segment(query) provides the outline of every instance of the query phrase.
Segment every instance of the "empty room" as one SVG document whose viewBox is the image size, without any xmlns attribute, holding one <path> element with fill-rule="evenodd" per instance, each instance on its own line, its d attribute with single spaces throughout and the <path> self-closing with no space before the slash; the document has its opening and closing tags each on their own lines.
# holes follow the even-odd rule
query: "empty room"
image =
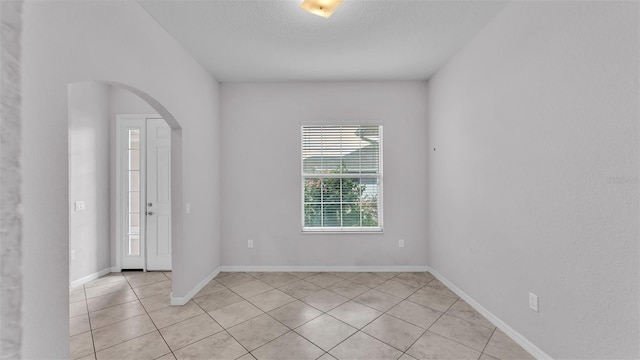
<svg viewBox="0 0 640 360">
<path fill-rule="evenodd" d="M 2 216 L 0 345 L 3 359 L 272 359 L 291 360 L 402 359 L 640 359 L 640 1 L 250 0 L 127 0 L 65 1 L 1 0 L 0 192 Z"/>
</svg>

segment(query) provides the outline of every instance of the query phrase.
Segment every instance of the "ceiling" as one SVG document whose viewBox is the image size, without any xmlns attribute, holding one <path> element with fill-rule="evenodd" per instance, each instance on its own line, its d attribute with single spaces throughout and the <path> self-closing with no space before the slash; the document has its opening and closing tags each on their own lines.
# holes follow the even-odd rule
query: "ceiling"
<svg viewBox="0 0 640 360">
<path fill-rule="evenodd" d="M 303 0 L 138 0 L 142 7 L 211 73 L 221 82 L 302 81 L 395 80 L 427 80 L 492 19 L 505 5 L 507 1 L 361 0 L 345 0 L 331 18 L 327 19 L 305 12 L 298 7 Z"/>
</svg>

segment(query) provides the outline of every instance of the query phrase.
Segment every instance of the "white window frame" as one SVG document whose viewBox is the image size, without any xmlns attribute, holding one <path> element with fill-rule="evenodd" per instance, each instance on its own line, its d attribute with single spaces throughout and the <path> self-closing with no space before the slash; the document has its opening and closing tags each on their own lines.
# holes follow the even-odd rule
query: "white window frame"
<svg viewBox="0 0 640 360">
<path fill-rule="evenodd" d="M 300 150 L 301 196 L 300 200 L 301 208 L 301 232 L 306 234 L 333 233 L 383 233 L 383 136 L 383 123 L 349 123 L 345 124 L 327 123 L 310 123 L 308 124 L 302 124 L 300 128 Z M 316 127 L 318 126 L 337 127 L 362 126 L 378 126 L 380 139 L 379 142 L 379 174 L 346 174 L 304 174 L 304 167 L 303 151 L 304 147 L 304 127 Z M 374 227 L 305 227 L 305 179 L 310 177 L 323 179 L 324 178 L 371 178 L 378 179 L 378 226 Z"/>
</svg>

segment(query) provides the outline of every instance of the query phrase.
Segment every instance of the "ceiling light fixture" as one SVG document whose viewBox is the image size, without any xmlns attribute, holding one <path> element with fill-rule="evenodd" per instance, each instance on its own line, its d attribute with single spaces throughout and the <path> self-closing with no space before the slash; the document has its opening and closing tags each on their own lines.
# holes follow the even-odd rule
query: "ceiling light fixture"
<svg viewBox="0 0 640 360">
<path fill-rule="evenodd" d="M 341 4 L 344 0 L 304 0 L 300 7 L 305 10 L 316 15 L 326 18 L 329 18 L 334 12 Z"/>
</svg>

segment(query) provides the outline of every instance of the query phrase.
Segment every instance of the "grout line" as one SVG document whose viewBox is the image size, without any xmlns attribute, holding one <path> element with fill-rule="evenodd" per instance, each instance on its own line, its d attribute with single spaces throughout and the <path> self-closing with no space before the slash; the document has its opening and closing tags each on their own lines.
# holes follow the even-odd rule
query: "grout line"
<svg viewBox="0 0 640 360">
<path fill-rule="evenodd" d="M 331 355 L 329 352 L 359 332 L 360 332 L 375 339 L 392 348 L 399 350 L 402 356 L 404 352 L 383 341 L 372 336 L 362 331 L 365 327 L 379 318 L 385 314 L 396 306 L 421 288 L 420 287 L 403 299 L 403 298 L 396 296 L 377 290 L 378 291 L 386 295 L 393 296 L 401 300 L 399 302 L 391 307 L 386 311 L 382 311 L 380 315 L 370 321 L 359 329 L 329 314 L 329 312 L 338 307 L 350 301 L 353 301 L 357 303 L 377 311 L 381 311 L 370 306 L 359 302 L 353 298 L 349 298 L 336 293 L 330 290 L 329 287 L 334 285 L 339 282 L 343 281 L 348 279 L 342 279 L 342 280 L 330 285 L 323 287 L 317 284 L 313 284 L 321 287 L 321 289 L 310 295 L 312 295 L 322 290 L 326 290 L 345 298 L 348 300 L 326 311 L 318 310 L 322 312 L 322 314 L 315 318 L 310 320 L 303 324 L 297 327 L 296 329 L 302 326 L 307 323 L 312 321 L 323 315 L 326 315 L 356 330 L 355 332 L 336 344 L 324 353 Z M 384 278 L 380 276 L 382 278 L 386 280 L 380 284 L 373 287 L 370 287 L 366 285 L 361 285 L 370 289 L 365 292 L 375 288 L 396 277 L 398 273 L 390 278 Z M 322 350 L 325 350 L 319 346 L 315 343 L 294 330 L 293 331 L 297 334 Z M 306 304 L 312 307 L 312 305 Z M 358 275 L 354 275 L 353 277 Z M 355 296 L 357 297 L 361 295 Z M 261 345 L 263 346 L 267 344 Z"/>
<path fill-rule="evenodd" d="M 497 327 L 495 328 L 494 328 L 486 343 L 481 352 L 481 357 L 483 353 L 484 355 L 485 353 L 485 351 L 488 345 L 496 331 Z M 487 355 L 489 355 L 488 353 Z"/>
<path fill-rule="evenodd" d="M 92 312 L 94 314 L 100 312 L 104 310 L 108 310 L 118 306 L 120 306 L 140 301 L 136 299 L 137 300 L 132 300 L 119 304 L 103 309 Z M 104 328 L 104 327 L 119 323 L 137 316 L 144 315 L 142 314 L 138 314 L 140 315 L 135 315 L 115 322 L 106 324 L 99 327 L 93 328 L 93 330 Z"/>
<path fill-rule="evenodd" d="M 359 332 L 361 332 L 369 336 L 371 335 L 362 332 L 362 330 L 355 327 L 329 314 L 329 311 L 331 311 L 347 302 L 352 301 L 375 310 L 380 312 L 380 310 L 373 308 L 372 307 L 365 304 L 363 304 L 355 300 L 355 296 L 354 298 L 349 299 L 345 302 L 325 312 L 323 312 L 323 315 L 325 315 L 329 316 L 342 323 L 356 330 L 354 333 L 346 337 L 346 338 L 339 342 L 328 350 L 324 351 L 331 356 L 332 356 L 329 352 Z M 363 328 L 365 327 L 386 313 L 387 312 L 381 312 L 381 314 L 362 327 Z M 309 339 L 308 339 L 301 334 L 297 333 L 301 336 L 322 350 L 325 350 L 319 346 Z M 365 293 L 374 288 L 364 285 L 361 285 L 370 289 L 366 291 L 365 292 Z M 396 277 L 398 275 L 394 275 L 394 276 L 386 280 L 385 281 L 385 282 L 392 279 Z M 390 346 L 390 345 L 384 342 L 383 342 L 385 345 Z M 332 291 L 326 288 L 323 289 L 325 289 L 331 292 L 333 292 Z M 395 305 L 388 309 L 387 311 L 394 307 L 395 307 Z M 381 340 L 377 339 L 375 339 L 379 341 Z M 361 295 L 361 294 L 357 296 L 356 297 L 357 297 Z M 358 275 L 353 275 L 356 276 Z"/>
<path fill-rule="evenodd" d="M 235 338 L 228 330 L 223 328 L 226 333 L 237 343 L 249 354 L 253 357 L 254 356 L 250 353 L 252 352 L 248 350 L 248 348 Z M 244 355 L 245 354 L 241 355 L 244 356 Z"/>
<path fill-rule="evenodd" d="M 295 328 L 291 328 L 277 319 L 268 312 L 258 308 L 261 312 L 260 316 L 263 314 L 265 314 L 277 322 L 283 325 L 288 331 L 273 339 L 257 347 L 254 351 L 286 335 L 292 332 L 304 338 L 308 341 L 315 346 L 319 347 L 323 352 L 323 356 L 330 353 L 329 352 L 359 332 L 360 332 L 377 340 L 390 347 L 398 350 L 403 354 L 399 355 L 401 356 L 406 353 L 406 351 L 402 351 L 387 343 L 361 330 L 363 329 L 384 315 L 390 316 L 401 321 L 405 321 L 387 313 L 396 307 L 404 301 L 408 301 L 407 299 L 420 290 L 426 287 L 430 283 L 435 279 L 431 279 L 430 281 L 420 287 L 416 288 L 413 292 L 404 297 L 399 297 L 395 295 L 389 294 L 385 292 L 380 292 L 386 295 L 392 296 L 401 300 L 395 304 L 385 311 L 381 312 L 381 314 L 371 320 L 359 329 L 358 329 L 328 313 L 331 311 L 340 306 L 341 306 L 350 301 L 353 301 L 366 307 L 371 308 L 377 311 L 381 311 L 354 299 L 362 294 L 352 298 L 346 297 L 333 291 L 327 288 L 336 284 L 334 283 L 324 287 L 314 284 L 321 289 L 306 296 L 309 296 L 323 290 L 326 290 L 334 294 L 338 295 L 347 299 L 346 301 L 326 311 L 319 310 L 321 314 L 303 323 Z M 327 315 L 344 324 L 357 330 L 352 334 L 328 350 L 326 351 L 312 341 L 306 338 L 294 330 L 316 319 L 323 315 Z M 140 298 L 134 290 L 126 276 L 123 276 L 126 280 L 130 290 L 133 291 L 139 304 L 141 305 L 144 310 L 144 312 L 149 318 L 152 322 L 156 331 L 158 332 L 167 346 L 173 356 L 175 356 L 174 352 L 169 345 L 162 335 L 160 330 L 150 317 L 149 313 L 142 303 Z M 243 345 L 225 328 L 221 325 L 212 317 L 210 313 L 206 311 L 203 307 L 194 300 L 193 303 L 197 306 L 206 314 L 217 324 L 223 329 L 209 336 L 221 333 L 219 332 L 224 331 L 247 351 L 247 353 L 253 357 L 253 354 Z M 407 347 L 407 351 L 409 349 L 436 323 L 451 309 L 454 304 L 461 300 L 459 297 L 456 301 L 447 307 L 447 309 L 440 314 L 436 320 L 431 323 L 428 328 L 424 330 L 418 338 Z M 91 320 L 89 315 L 88 306 L 88 300 L 86 297 L 86 289 L 83 285 L 83 289 L 85 297 L 85 305 L 87 309 L 87 315 L 89 319 L 89 324 L 92 337 L 94 353 L 93 352 L 95 358 L 96 354 L 95 347 L 95 342 L 93 336 L 93 331 L 97 329 L 92 329 Z M 311 305 L 306 303 L 300 299 L 287 294 L 289 296 L 294 300 L 290 301 L 275 308 L 269 311 L 273 311 L 288 305 L 296 301 L 300 301 L 307 306 L 314 308 L 316 308 Z M 211 281 L 215 281 L 221 285 L 225 289 L 238 296 L 245 301 L 255 306 L 253 303 L 246 298 L 238 294 L 225 285 L 219 282 L 214 279 Z M 373 289 L 377 291 L 376 287 L 378 287 L 388 281 L 395 279 L 399 274 L 397 274 L 390 278 L 384 278 L 384 282 L 378 285 L 371 287 L 363 285 L 369 289 L 365 293 Z M 279 289 L 293 283 L 301 280 L 306 282 L 306 278 L 298 278 L 298 279 L 282 285 L 278 287 L 272 286 L 271 284 L 265 283 L 270 286 L 271 286 L 275 289 Z M 181 320 L 174 324 L 168 325 L 171 326 L 189 320 L 202 314 L 195 315 L 196 316 Z M 472 348 L 453 339 L 449 339 L 448 337 L 444 336 L 446 338 L 450 340 L 460 344 L 464 346 L 477 351 L 477 350 Z M 339 277 L 341 280 L 337 282 L 346 281 L 351 281 L 350 279 L 358 275 L 355 275 L 345 279 L 346 278 Z M 143 336 L 150 334 L 151 333 L 147 333 L 112 346 L 112 347 L 137 338 Z M 257 316 L 234 325 L 229 328 L 234 327 L 253 319 L 255 319 Z M 184 346 L 186 347 L 195 343 L 204 340 L 210 336 L 204 338 L 192 343 Z M 262 281 L 258 278 L 252 275 L 245 273 L 239 273 L 242 274 L 246 274 L 257 280 Z M 156 284 L 158 281 L 153 283 L 152 283 L 139 286 L 139 287 Z M 488 340 L 483 349 L 480 353 L 484 353 L 484 350 L 488 344 Z M 496 329 L 494 328 L 492 333 L 489 338 L 490 340 L 494 333 Z M 266 292 L 261 293 L 253 295 L 253 297 L 257 296 Z M 240 301 L 227 305 L 228 306 L 234 305 Z M 417 327 L 423 329 L 425 329 L 421 327 L 413 324 L 410 324 Z M 411 286 L 415 286 L 413 285 L 407 284 L 401 281 L 399 282 Z M 120 322 L 128 320 L 132 318 L 121 320 Z M 169 277 L 165 274 L 162 274 L 167 278 Z M 104 296 L 111 293 L 108 293 L 100 296 Z M 111 307 L 108 307 L 100 310 L 104 310 Z M 423 306 L 425 305 L 418 304 L 417 305 Z M 172 281 L 172 278 L 167 280 Z M 135 299 L 130 302 L 136 301 Z M 165 356 L 169 353 L 162 355 Z M 100 351 L 107 349 L 106 348 Z M 213 294 L 217 292 L 213 292 Z M 121 304 L 117 304 L 116 306 Z M 461 319 L 465 321 L 467 320 Z M 181 349 L 185 347 L 180 348 Z"/>
<path fill-rule="evenodd" d="M 288 326 L 272 316 L 272 315 L 265 311 L 259 308 L 263 313 L 270 317 L 274 320 L 281 324 L 288 329 L 288 331 L 281 335 L 271 340 L 266 343 L 259 346 L 258 348 L 254 349 L 254 351 L 259 348 L 262 347 L 291 332 L 293 332 L 305 339 L 315 346 L 324 351 L 324 349 L 316 344 L 312 341 L 311 340 L 306 338 L 301 334 L 300 334 L 293 329 L 292 329 Z M 329 316 L 331 316 L 326 312 L 316 308 L 309 304 L 302 302 L 306 305 L 316 309 L 321 312 L 321 315 L 312 319 L 297 327 L 295 328 L 298 328 L 311 321 L 325 314 Z M 287 294 L 289 297 L 296 299 L 271 310 L 269 311 L 272 311 L 296 301 L 302 301 L 291 296 Z M 321 288 L 317 291 L 309 295 L 309 296 L 314 294 L 322 290 L 329 290 L 320 286 L 321 285 L 313 284 Z M 238 294 L 236 294 L 254 306 L 258 307 L 257 306 L 247 299 Z M 247 274 L 259 280 L 254 276 Z M 233 325 L 236 326 L 241 324 L 243 323 L 238 323 L 240 324 Z M 286 284 L 282 286 L 286 286 L 288 284 Z M 229 290 L 233 292 L 233 290 L 229 289 Z M 245 321 L 245 322 L 250 320 L 252 319 L 250 319 Z M 329 311 L 333 309 L 333 308 L 329 310 Z M 261 314 L 262 315 L 257 315 L 259 316 L 263 315 Z M 258 295 L 253 295 L 256 296 Z M 256 317 L 252 318 L 253 319 Z M 357 333 L 357 328 L 356 331 Z"/>
<path fill-rule="evenodd" d="M 174 354 L 172 349 L 169 345 L 168 343 L 151 317 L 149 313 L 142 303 L 140 298 L 137 293 L 133 290 L 133 287 L 129 281 L 129 279 L 126 279 L 139 302 L 141 307 L 144 309 L 145 313 L 155 328 L 158 334 L 162 339 L 165 343 L 170 352 L 174 357 L 175 359 L 175 354 Z M 161 355 L 161 356 L 165 356 L 169 353 Z"/>
<path fill-rule="evenodd" d="M 96 330 L 99 329 L 126 321 L 136 317 L 146 315 L 149 319 L 158 333 L 161 337 L 167 346 L 172 355 L 173 353 L 171 349 L 150 316 L 149 313 L 141 302 L 140 299 L 131 286 L 131 285 L 125 275 L 126 281 L 130 288 L 133 292 L 137 300 L 133 300 L 122 304 L 114 305 L 116 306 L 131 303 L 137 301 L 143 309 L 145 313 L 133 316 L 116 322 L 111 324 L 105 325 L 99 328 L 94 329 Z M 151 332 L 145 333 L 126 340 L 117 344 L 112 345 L 100 350 L 103 351 L 114 347 L 122 344 L 129 341 L 148 335 L 154 332 L 152 330 Z M 161 355 L 161 357 L 167 355 L 168 353 Z M 92 340 L 93 338 L 93 329 L 92 330 Z M 105 308 L 104 310 L 109 308 Z"/>
<path fill-rule="evenodd" d="M 398 357 L 402 357 L 406 352 L 416 341 L 422 337 L 427 330 L 426 329 L 408 346 L 406 350 L 399 349 L 383 340 L 376 337 L 363 331 L 364 328 L 372 323 L 384 315 L 386 315 L 407 323 L 420 329 L 425 329 L 421 327 L 410 323 L 405 320 L 396 317 L 387 313 L 396 307 L 404 301 L 409 301 L 408 298 L 421 289 L 427 286 L 433 279 L 424 285 L 415 289 L 412 293 L 403 298 L 401 298 L 402 300 L 385 311 L 376 318 L 368 323 L 359 330 L 360 331 L 369 336 L 396 350 L 400 351 L 401 355 Z M 395 296 L 384 292 L 377 290 L 388 295 Z M 409 286 L 414 286 L 407 284 L 401 282 L 403 284 Z M 361 304 L 366 306 L 366 304 Z M 394 278 L 388 279 L 390 280 Z"/>
<path fill-rule="evenodd" d="M 449 306 L 449 308 L 443 312 L 433 321 L 429 327 L 423 331 L 421 335 L 412 342 L 403 353 L 404 354 L 415 345 L 416 342 L 426 334 L 429 330 L 449 309 L 453 304 Z M 424 305 L 416 304 L 422 306 Z M 411 356 L 410 353 L 409 356 Z"/>
<path fill-rule="evenodd" d="M 89 311 L 89 313 L 94 313 L 109 309 L 113 308 L 114 307 L 126 304 L 132 302 L 137 301 L 137 297 L 136 299 L 128 300 L 121 303 L 116 304 L 108 306 L 107 307 L 92 311 Z M 88 302 L 87 300 L 87 304 L 88 306 Z M 96 298 L 91 298 L 94 299 Z M 134 294 L 135 296 L 135 293 Z"/>
<path fill-rule="evenodd" d="M 105 293 L 101 295 L 95 296 L 90 297 L 92 298 L 88 298 L 86 299 L 87 301 L 95 299 L 106 296 L 112 295 L 116 293 L 127 291 L 126 289 L 124 290 L 118 290 Z M 128 283 L 127 284 L 128 286 Z"/>
<path fill-rule="evenodd" d="M 453 304 L 452 304 L 443 312 L 419 335 L 402 353 L 401 357 L 410 349 L 414 346 L 417 341 L 425 335 L 429 328 L 439 320 L 449 309 Z M 433 278 L 433 279 L 429 281 L 411 294 L 405 300 L 417 305 L 432 309 L 428 307 L 420 304 L 418 304 L 413 302 L 407 299 L 420 290 L 426 287 L 430 283 L 436 279 L 429 273 Z M 421 329 L 425 329 L 421 327 L 416 325 L 414 325 Z M 410 353 L 406 355 L 411 356 Z M 435 309 L 431 310 L 439 311 Z M 387 312 L 391 310 L 390 308 Z M 388 315 L 393 316 L 394 315 Z"/>
<path fill-rule="evenodd" d="M 261 311 L 262 311 L 262 314 L 256 316 L 243 322 L 234 325 L 231 327 L 234 327 L 251 320 L 256 318 L 264 314 L 268 316 L 288 329 L 285 333 L 267 342 L 252 350 L 253 351 L 254 351 L 266 345 L 291 332 L 293 332 L 301 336 L 301 335 L 296 332 L 291 328 L 282 322 L 277 319 L 267 312 L 259 308 L 254 304 L 245 299 L 248 302 L 257 308 Z M 298 299 L 294 299 L 296 300 L 289 302 L 271 310 L 269 311 L 272 311 L 282 307 L 290 304 L 296 301 L 300 301 Z M 314 320 L 312 319 L 308 321 L 307 322 Z M 250 351 L 248 352 L 253 356 Z M 318 346 L 318 348 L 323 349 Z M 238 343 L 240 343 L 237 339 Z M 318 317 L 321 316 L 320 314 Z"/>
<path fill-rule="evenodd" d="M 253 356 L 249 350 L 241 343 L 223 326 L 213 318 L 209 312 L 205 310 L 202 306 L 192 299 L 193 302 L 199 307 L 215 322 L 223 329 L 222 332 L 223 331 L 241 346 L 249 354 L 253 357 Z M 223 284 L 217 281 L 215 282 L 219 283 L 222 287 L 223 285 L 224 289 L 228 290 L 237 295 L 237 294 Z M 181 349 L 196 343 L 197 342 L 201 341 L 207 338 L 206 336 L 204 339 L 199 340 L 195 342 L 184 346 L 185 347 L 180 348 Z M 227 305 L 228 306 L 238 303 L 238 302 L 235 303 Z M 220 333 L 221 331 L 216 333 L 213 335 Z M 215 278 L 210 281 L 215 281 Z M 244 354 L 240 356 L 244 356 L 246 354 Z M 238 324 L 237 324 L 233 326 L 240 325 Z M 247 319 L 245 322 L 248 321 Z M 256 317 L 251 318 L 252 319 Z M 215 311 L 214 309 L 213 311 Z M 259 314 L 258 316 L 260 316 Z M 212 334 L 211 336 L 213 336 Z M 177 350 L 179 350 L 178 348 Z"/>
<path fill-rule="evenodd" d="M 457 318 L 457 319 L 465 321 L 475 325 L 483 327 L 487 329 L 492 330 L 492 335 L 497 327 L 491 323 L 492 327 L 489 327 L 473 322 L 463 318 L 462 317 L 451 314 L 446 314 L 449 316 Z M 457 303 L 461 301 L 465 302 L 464 301 L 462 298 L 458 297 L 458 299 L 452 306 L 452 307 Z M 483 319 L 484 319 L 484 316 L 481 315 Z"/>
<path fill-rule="evenodd" d="M 233 338 L 233 337 L 224 327 L 211 316 L 201 305 L 194 301 L 193 301 L 203 312 L 217 324 L 219 325 L 222 330 L 221 330 L 203 338 L 191 343 L 177 349 L 174 351 L 177 351 L 194 344 L 198 342 L 202 341 L 210 337 L 220 333 L 224 331 L 225 332 L 231 337 Z M 186 321 L 194 318 L 190 318 L 181 321 L 177 323 L 176 324 Z M 198 315 L 196 316 L 201 316 L 202 314 Z M 172 324 L 171 326 L 176 325 L 174 324 Z M 225 285 L 219 284 L 223 286 Z M 213 281 L 213 280 L 214 279 L 210 280 Z M 241 344 L 240 344 L 241 346 L 243 345 Z"/>
<path fill-rule="evenodd" d="M 93 350 L 93 355 L 94 359 L 97 359 L 95 342 L 93 334 L 93 329 L 91 323 L 91 318 L 89 313 L 88 304 L 88 300 L 86 296 L 86 288 L 83 284 L 82 286 L 85 299 L 85 305 L 87 312 L 87 317 L 88 319 L 91 337 Z"/>
<path fill-rule="evenodd" d="M 175 357 L 173 351 L 167 342 L 157 326 L 142 303 L 137 293 L 134 291 L 132 286 L 128 279 L 124 275 L 123 277 L 125 278 L 130 290 L 133 291 L 134 295 L 136 296 L 136 300 L 131 300 L 131 301 L 105 308 L 97 311 L 105 310 L 116 306 L 125 304 L 129 303 L 138 302 L 143 309 L 145 314 L 141 314 L 124 319 L 111 324 L 105 325 L 99 328 L 93 329 L 90 322 L 90 329 L 92 337 L 92 341 L 94 342 L 94 356 L 96 356 L 95 345 L 95 340 L 93 335 L 93 331 L 101 328 L 123 322 L 131 319 L 136 317 L 146 315 L 154 326 L 155 330 L 161 337 L 167 346 L 171 354 Z M 154 332 L 154 331 L 149 332 L 110 346 L 100 350 L 101 351 L 120 345 L 124 343 L 150 334 Z M 196 315 L 187 319 L 184 319 L 176 323 L 176 324 L 193 318 L 200 315 Z M 142 285 L 140 286 L 152 285 L 165 280 L 161 280 L 150 284 Z M 160 356 L 165 356 L 170 353 L 167 353 Z M 170 278 L 169 281 L 173 281 Z M 168 326 L 175 325 L 172 324 Z M 165 308 L 161 308 L 160 310 Z"/>
<path fill-rule="evenodd" d="M 490 336 L 482 351 L 476 350 L 478 349 L 473 348 L 468 345 L 464 344 L 459 341 L 455 339 L 450 338 L 447 336 L 443 335 L 433 332 L 433 334 L 440 336 L 470 349 L 479 352 L 480 352 L 481 356 L 488 343 L 491 337 Z M 458 301 L 456 301 L 449 306 L 429 327 L 418 339 L 416 339 L 408 349 L 410 349 L 415 343 L 418 340 L 434 325 L 446 314 L 448 316 L 452 316 L 446 313 L 453 307 L 453 305 Z M 495 331 L 495 329 L 494 329 L 491 336 L 492 336 Z M 467 321 L 463 319 L 462 319 L 460 320 Z M 458 299 L 460 299 L 459 296 Z"/>
</svg>

